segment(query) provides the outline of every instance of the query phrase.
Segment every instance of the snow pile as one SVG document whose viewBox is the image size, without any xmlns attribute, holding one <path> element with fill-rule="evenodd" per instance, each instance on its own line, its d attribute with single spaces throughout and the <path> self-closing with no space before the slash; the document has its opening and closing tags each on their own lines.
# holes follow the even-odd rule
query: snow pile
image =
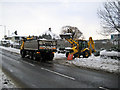
<svg viewBox="0 0 120 90">
<path fill-rule="evenodd" d="M 60 59 L 65 58 L 66 58 L 65 54 L 55 52 L 57 53 L 54 54 L 54 58 Z"/>
<path fill-rule="evenodd" d="M 0 46 L 0 48 L 11 52 L 18 53 L 19 55 L 20 51 L 21 50 L 13 48 L 9 47 L 6 47 Z"/>
<path fill-rule="evenodd" d="M 0 68 L 0 90 L 3 88 L 15 88 L 17 87 L 13 84 L 15 83 L 11 83 L 13 82 L 9 79 L 8 78 L 2 71 Z"/>
<path fill-rule="evenodd" d="M 59 39 L 61 38 L 57 35 L 53 33 L 51 32 L 53 31 L 48 30 L 41 34 L 42 35 L 50 35 L 52 38 L 53 40 L 53 38 L 58 39 Z"/>
<path fill-rule="evenodd" d="M 99 57 L 96 57 L 92 55 L 93 56 L 91 56 L 88 58 L 76 58 L 72 61 L 68 61 L 68 63 L 73 64 L 77 66 L 88 68 L 97 70 L 101 70 L 109 72 L 119 73 L 120 72 L 119 69 L 120 61 L 112 59 L 103 59 Z"/>
<path fill-rule="evenodd" d="M 120 52 L 114 51 L 108 51 L 104 50 L 100 52 L 100 56 L 111 56 L 120 57 Z"/>
</svg>

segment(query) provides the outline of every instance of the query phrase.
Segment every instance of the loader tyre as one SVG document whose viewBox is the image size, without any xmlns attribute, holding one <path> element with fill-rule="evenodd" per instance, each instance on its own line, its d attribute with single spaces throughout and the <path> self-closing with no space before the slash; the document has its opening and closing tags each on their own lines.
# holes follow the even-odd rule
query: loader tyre
<svg viewBox="0 0 120 90">
<path fill-rule="evenodd" d="M 34 52 L 33 55 L 33 60 L 37 61 L 38 59 L 37 54 L 36 56 L 36 52 Z"/>
<path fill-rule="evenodd" d="M 33 52 L 29 52 L 29 57 L 32 61 L 33 57 Z"/>
<path fill-rule="evenodd" d="M 66 54 L 66 57 L 68 57 L 69 53 L 68 51 Z"/>
<path fill-rule="evenodd" d="M 88 58 L 90 55 L 89 50 L 87 50 L 83 52 L 83 58 Z"/>
<path fill-rule="evenodd" d="M 24 58 L 26 54 L 25 50 L 21 50 L 20 53 L 22 58 Z"/>
</svg>

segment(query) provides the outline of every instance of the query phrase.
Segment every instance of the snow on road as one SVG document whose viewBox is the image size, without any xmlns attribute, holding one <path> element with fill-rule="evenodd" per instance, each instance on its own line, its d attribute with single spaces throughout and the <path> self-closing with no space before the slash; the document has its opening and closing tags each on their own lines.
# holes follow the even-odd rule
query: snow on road
<svg viewBox="0 0 120 90">
<path fill-rule="evenodd" d="M 2 62 L 2 56 L 0 56 L 0 90 L 3 88 L 16 88 L 16 87 L 12 81 L 2 72 L 2 64 L 1 66 Z M 6 49 L 7 50 L 16 51 L 18 50 L 13 49 L 15 50 L 12 49 L 0 46 L 0 48 Z M 0 55 L 1 55 L 1 54 L 0 53 Z"/>
<path fill-rule="evenodd" d="M 1 69 L 0 70 L 0 90 L 3 88 L 16 88 L 15 84 L 3 73 Z"/>
</svg>

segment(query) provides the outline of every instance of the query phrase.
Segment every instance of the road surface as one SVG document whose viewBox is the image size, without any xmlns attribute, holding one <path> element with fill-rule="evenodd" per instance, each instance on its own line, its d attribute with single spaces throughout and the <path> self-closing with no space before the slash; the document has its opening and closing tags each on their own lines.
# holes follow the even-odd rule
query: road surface
<svg viewBox="0 0 120 90">
<path fill-rule="evenodd" d="M 21 59 L 20 55 L 13 53 L 0 49 L 0 56 L 2 56 L 2 62 L 1 61 L 0 63 L 2 63 L 2 70 L 13 79 L 16 84 L 20 87 L 25 88 L 94 88 L 103 89 L 118 88 L 118 75 L 102 72 L 95 71 L 83 69 L 77 67 L 73 67 L 57 64 L 48 62 L 44 63 L 45 62 L 39 62 L 33 61 L 28 58 Z"/>
</svg>

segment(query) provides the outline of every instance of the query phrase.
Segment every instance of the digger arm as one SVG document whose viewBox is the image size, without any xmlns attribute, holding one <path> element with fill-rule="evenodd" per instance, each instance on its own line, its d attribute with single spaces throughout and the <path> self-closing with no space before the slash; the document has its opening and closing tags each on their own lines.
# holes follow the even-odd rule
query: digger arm
<svg viewBox="0 0 120 90">
<path fill-rule="evenodd" d="M 72 41 L 76 44 L 78 45 L 76 46 L 79 46 L 78 42 L 77 42 L 73 40 Z"/>
<path fill-rule="evenodd" d="M 66 39 L 69 43 L 74 44 L 74 43 L 78 45 L 77 46 L 79 45 L 78 42 L 77 42 L 72 39 Z"/>
<path fill-rule="evenodd" d="M 74 43 L 70 40 L 72 39 L 66 39 L 69 43 L 73 44 Z"/>
<path fill-rule="evenodd" d="M 72 39 L 66 39 L 69 43 L 74 44 L 72 48 L 74 52 L 70 53 L 73 54 L 74 54 L 78 52 L 78 48 L 79 46 L 78 42 L 77 42 Z M 74 45 L 77 44 L 77 47 Z"/>
</svg>

